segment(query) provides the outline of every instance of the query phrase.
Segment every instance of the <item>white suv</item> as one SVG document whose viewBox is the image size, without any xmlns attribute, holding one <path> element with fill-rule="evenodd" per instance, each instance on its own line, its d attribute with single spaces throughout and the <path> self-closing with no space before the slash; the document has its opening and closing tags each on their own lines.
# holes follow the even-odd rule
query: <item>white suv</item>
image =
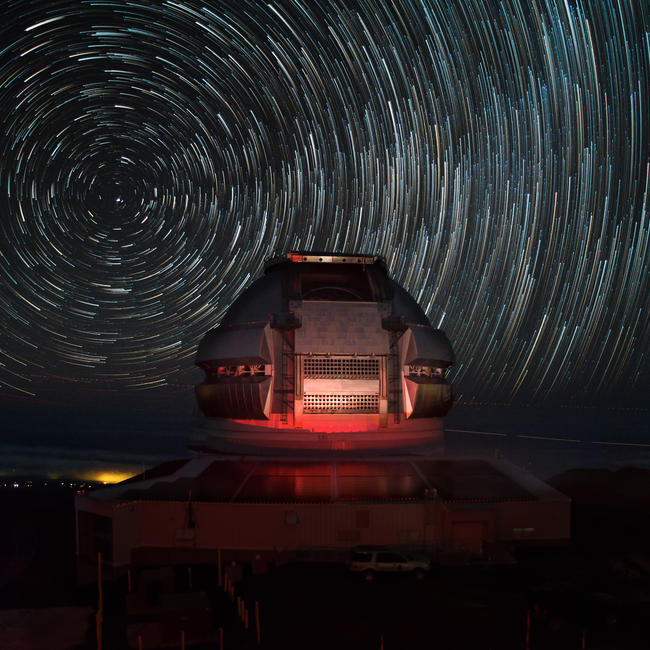
<svg viewBox="0 0 650 650">
<path fill-rule="evenodd" d="M 364 579 L 370 581 L 374 579 L 376 573 L 395 572 L 412 573 L 416 578 L 420 579 L 424 577 L 425 573 L 431 569 L 431 560 L 423 554 L 387 547 L 357 547 L 352 550 L 349 565 L 350 571 L 361 573 Z"/>
</svg>

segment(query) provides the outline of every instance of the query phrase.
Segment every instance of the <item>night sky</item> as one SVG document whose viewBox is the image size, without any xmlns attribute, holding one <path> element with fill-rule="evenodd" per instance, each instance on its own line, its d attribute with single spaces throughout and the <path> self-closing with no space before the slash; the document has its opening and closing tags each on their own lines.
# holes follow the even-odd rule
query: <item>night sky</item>
<svg viewBox="0 0 650 650">
<path fill-rule="evenodd" d="M 237 294 L 261 272 L 265 258 L 297 248 L 383 254 L 396 278 L 418 299 L 434 325 L 448 332 L 459 361 L 451 377 L 462 400 L 645 405 L 650 382 L 649 361 L 650 5 L 644 0 L 365 1 L 161 2 L 93 1 L 5 2 L 0 43 L 0 384 L 3 398 L 38 402 L 90 387 L 130 399 L 138 391 L 153 394 L 167 386 L 186 390 L 201 373 L 191 370 L 197 343 L 217 323 Z"/>
</svg>

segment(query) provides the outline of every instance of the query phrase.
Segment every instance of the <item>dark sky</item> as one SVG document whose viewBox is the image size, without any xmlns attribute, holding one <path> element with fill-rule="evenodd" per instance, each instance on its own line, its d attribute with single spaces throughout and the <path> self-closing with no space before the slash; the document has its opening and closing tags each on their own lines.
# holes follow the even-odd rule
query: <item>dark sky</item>
<svg viewBox="0 0 650 650">
<path fill-rule="evenodd" d="M 105 390 L 131 404 L 166 404 L 176 395 L 185 410 L 197 374 L 191 369 L 197 343 L 270 256 L 293 249 L 341 250 L 383 254 L 396 278 L 418 299 L 434 324 L 448 332 L 459 361 L 452 378 L 462 399 L 515 402 L 644 405 L 649 393 L 649 178 L 650 22 L 647 2 L 624 0 L 580 2 L 562 0 L 326 2 L 62 1 L 5 3 L 0 30 L 0 398 L 17 406 L 84 401 L 100 404 Z"/>
</svg>

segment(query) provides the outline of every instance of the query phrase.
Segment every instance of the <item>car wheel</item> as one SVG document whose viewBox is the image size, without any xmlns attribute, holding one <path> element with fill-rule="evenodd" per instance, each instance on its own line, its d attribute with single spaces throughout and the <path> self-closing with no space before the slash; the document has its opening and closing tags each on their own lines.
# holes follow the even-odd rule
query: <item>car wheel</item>
<svg viewBox="0 0 650 650">
<path fill-rule="evenodd" d="M 362 577 L 364 581 L 368 582 L 372 582 L 374 579 L 374 572 L 371 570 L 367 570 L 362 573 Z"/>
<path fill-rule="evenodd" d="M 414 571 L 414 575 L 417 580 L 421 580 L 425 577 L 425 573 L 423 569 L 419 568 Z"/>
</svg>

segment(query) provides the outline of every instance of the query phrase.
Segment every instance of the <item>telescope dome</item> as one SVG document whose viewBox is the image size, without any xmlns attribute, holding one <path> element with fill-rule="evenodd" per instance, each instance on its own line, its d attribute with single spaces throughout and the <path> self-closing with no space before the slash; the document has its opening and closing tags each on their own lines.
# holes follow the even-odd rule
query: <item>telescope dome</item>
<svg viewBox="0 0 650 650">
<path fill-rule="evenodd" d="M 442 448 L 442 417 L 450 410 L 453 400 L 452 389 L 444 377 L 455 358 L 445 333 L 432 327 L 424 312 L 407 291 L 388 276 L 385 263 L 380 256 L 338 253 L 293 252 L 267 262 L 264 275 L 252 283 L 234 302 L 217 328 L 209 331 L 198 346 L 196 362 L 206 375 L 195 390 L 201 415 L 194 426 L 192 446 L 200 450 L 250 454 L 309 453 L 394 453 L 398 451 L 434 451 Z"/>
</svg>

